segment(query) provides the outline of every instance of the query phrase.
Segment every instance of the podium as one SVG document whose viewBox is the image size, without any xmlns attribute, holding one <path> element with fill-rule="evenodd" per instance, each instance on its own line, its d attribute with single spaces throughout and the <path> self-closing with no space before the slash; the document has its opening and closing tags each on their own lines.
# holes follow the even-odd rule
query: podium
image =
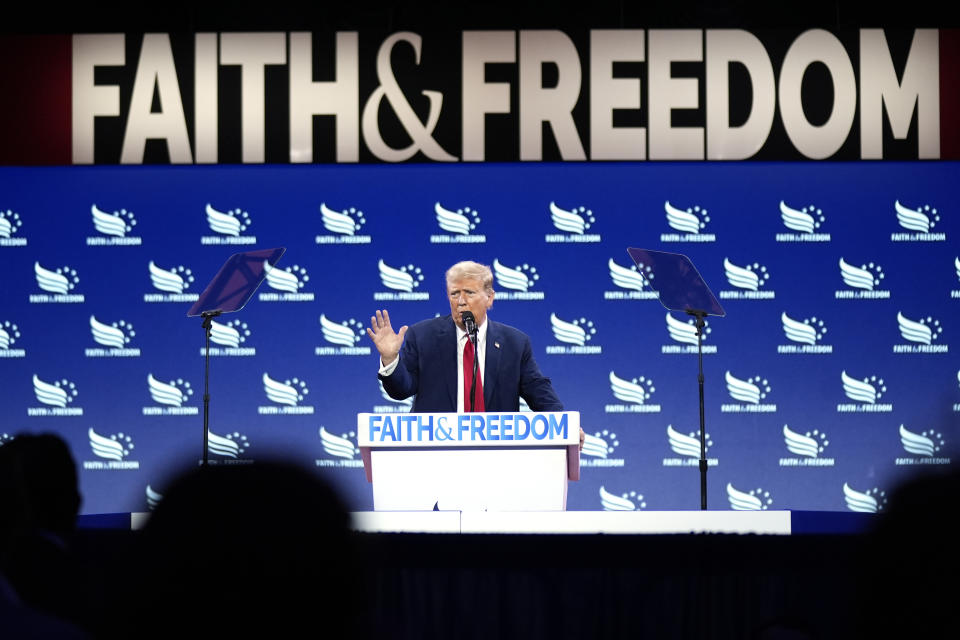
<svg viewBox="0 0 960 640">
<path fill-rule="evenodd" d="M 357 439 L 367 479 L 372 484 L 374 511 L 564 511 L 566 506 L 568 480 L 579 480 L 579 412 L 561 412 L 473 413 L 360 413 L 357 417 Z"/>
</svg>

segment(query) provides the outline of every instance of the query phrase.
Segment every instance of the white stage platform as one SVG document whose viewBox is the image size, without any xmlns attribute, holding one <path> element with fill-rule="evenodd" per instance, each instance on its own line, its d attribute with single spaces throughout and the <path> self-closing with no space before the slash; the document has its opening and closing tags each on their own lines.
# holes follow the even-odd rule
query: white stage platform
<svg viewBox="0 0 960 640">
<path fill-rule="evenodd" d="M 564 534 L 677 534 L 704 533 L 733 534 L 766 534 L 791 535 L 791 513 L 787 511 L 641 511 L 619 512 L 610 511 L 488 512 L 479 511 L 395 512 L 371 511 L 352 513 L 354 530 L 373 533 L 455 533 Z"/>
</svg>

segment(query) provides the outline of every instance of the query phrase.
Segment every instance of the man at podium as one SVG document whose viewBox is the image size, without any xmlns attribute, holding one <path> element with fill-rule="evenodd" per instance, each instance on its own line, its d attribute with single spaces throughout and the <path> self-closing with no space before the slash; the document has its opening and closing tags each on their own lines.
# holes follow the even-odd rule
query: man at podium
<svg viewBox="0 0 960 640">
<path fill-rule="evenodd" d="M 529 337 L 518 329 L 490 320 L 486 314 L 494 302 L 493 275 L 489 266 L 466 260 L 453 265 L 446 273 L 446 285 L 451 315 L 421 321 L 409 327 L 405 325 L 394 331 L 387 310 L 377 310 L 367 331 L 380 355 L 381 366 L 378 375 L 387 393 L 393 398 L 400 400 L 415 396 L 412 412 L 461 412 L 468 411 L 517 412 L 521 396 L 533 411 L 561 411 L 563 407 L 549 379 L 542 374 L 534 358 Z M 474 345 L 468 330 L 475 331 L 479 376 L 473 385 Z"/>
</svg>

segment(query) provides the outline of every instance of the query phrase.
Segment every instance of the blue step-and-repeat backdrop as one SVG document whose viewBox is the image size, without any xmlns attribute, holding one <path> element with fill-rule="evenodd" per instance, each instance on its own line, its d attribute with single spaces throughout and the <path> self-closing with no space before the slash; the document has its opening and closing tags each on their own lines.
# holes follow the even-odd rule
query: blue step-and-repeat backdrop
<svg viewBox="0 0 960 640">
<path fill-rule="evenodd" d="M 696 336 L 688 316 L 668 313 L 648 290 L 625 248 L 638 247 L 688 254 L 728 313 L 708 320 L 703 348 L 710 508 L 882 511 L 892 487 L 914 472 L 954 463 L 960 432 L 960 231 L 957 163 L 641 163 L 342 166 L 1 168 L 0 173 L 0 372 L 0 441 L 22 432 L 57 432 L 69 442 L 78 463 L 85 513 L 145 511 L 162 496 L 170 473 L 203 458 L 204 330 L 186 311 L 232 252 L 286 246 L 287 252 L 243 311 L 218 317 L 211 336 L 209 457 L 213 464 L 238 464 L 281 455 L 310 465 L 340 488 L 353 510 L 371 509 L 372 499 L 355 443 L 356 413 L 410 410 L 385 396 L 377 380 L 378 357 L 364 331 L 375 308 L 388 309 L 396 326 L 449 312 L 443 280 L 446 267 L 464 258 L 489 264 L 496 275 L 493 317 L 529 333 L 537 359 L 569 410 L 579 410 L 587 436 L 581 481 L 570 484 L 570 509 L 697 509 L 700 499 Z"/>
</svg>

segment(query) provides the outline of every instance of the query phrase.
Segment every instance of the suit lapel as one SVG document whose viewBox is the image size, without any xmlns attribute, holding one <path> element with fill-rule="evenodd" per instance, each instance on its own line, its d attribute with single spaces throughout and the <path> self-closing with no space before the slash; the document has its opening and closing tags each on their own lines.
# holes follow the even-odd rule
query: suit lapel
<svg viewBox="0 0 960 640">
<path fill-rule="evenodd" d="M 487 411 L 491 411 L 490 407 L 498 378 L 498 371 L 501 352 L 501 344 L 500 333 L 495 323 L 488 318 L 488 325 L 486 339 L 485 368 L 482 380 L 484 392 L 484 405 Z"/>
<path fill-rule="evenodd" d="M 444 345 L 440 352 L 443 360 L 439 371 L 452 372 L 452 376 L 448 374 L 443 376 L 450 403 L 450 411 L 456 411 L 458 398 L 457 381 L 458 377 L 457 370 L 457 358 L 458 354 L 457 333 L 452 318 L 448 316 L 449 322 L 443 324 L 438 336 L 439 344 Z"/>
</svg>

